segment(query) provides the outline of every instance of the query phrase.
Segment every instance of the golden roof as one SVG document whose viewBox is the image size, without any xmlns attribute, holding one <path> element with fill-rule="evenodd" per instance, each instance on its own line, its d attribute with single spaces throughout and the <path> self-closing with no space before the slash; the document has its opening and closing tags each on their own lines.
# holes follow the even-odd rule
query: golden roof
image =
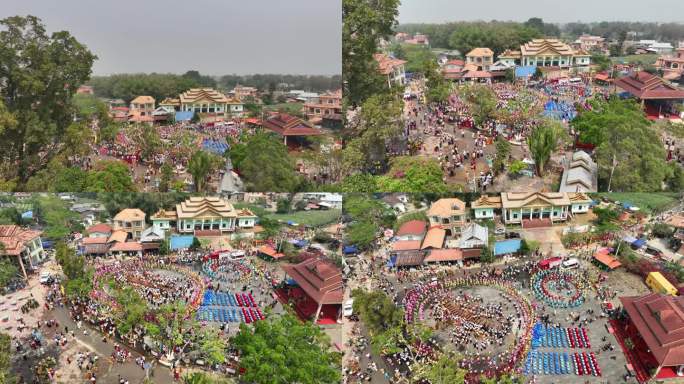
<svg viewBox="0 0 684 384">
<path fill-rule="evenodd" d="M 557 39 L 533 39 L 533 40 L 521 46 L 521 52 L 523 56 L 534 56 L 545 53 L 550 53 L 560 55 L 574 55 L 574 50 L 567 44 Z"/>
<path fill-rule="evenodd" d="M 503 208 L 518 208 L 528 206 L 566 206 L 571 204 L 567 194 L 562 192 L 506 192 L 501 194 L 502 204 Z"/>
<path fill-rule="evenodd" d="M 230 203 L 218 197 L 190 197 L 188 200 L 176 205 L 176 212 L 178 219 L 184 219 L 200 217 L 223 217 L 234 218 L 238 216 L 237 212 Z"/>
<path fill-rule="evenodd" d="M 196 89 L 192 89 L 188 90 L 180 95 L 179 99 L 182 104 L 191 104 L 203 101 L 207 101 L 222 104 L 229 103 L 230 99 L 229 99 L 222 93 L 214 89 L 210 88 L 200 88 Z"/>
<path fill-rule="evenodd" d="M 501 208 L 501 196 L 494 196 L 483 195 L 479 199 L 471 203 L 472 208 Z"/>
<path fill-rule="evenodd" d="M 153 220 L 173 220 L 177 219 L 177 216 L 176 211 L 172 210 L 165 210 L 161 209 L 156 213 L 151 216 L 152 221 Z"/>
</svg>

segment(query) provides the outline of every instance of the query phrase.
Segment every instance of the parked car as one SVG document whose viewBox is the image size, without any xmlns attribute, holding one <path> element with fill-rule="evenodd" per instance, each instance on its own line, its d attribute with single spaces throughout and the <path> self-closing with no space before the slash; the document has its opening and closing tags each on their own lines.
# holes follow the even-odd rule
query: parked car
<svg viewBox="0 0 684 384">
<path fill-rule="evenodd" d="M 571 258 L 564 261 L 563 261 L 561 265 L 563 269 L 574 269 L 579 268 L 579 263 L 578 259 L 574 258 Z"/>
<path fill-rule="evenodd" d="M 343 316 L 346 317 L 351 317 L 353 314 L 353 304 L 354 300 L 353 299 L 349 299 L 344 303 L 343 310 Z"/>
<path fill-rule="evenodd" d="M 50 284 L 51 284 L 54 282 L 54 278 L 47 272 L 43 272 L 40 274 L 39 281 L 40 283 L 45 285 Z"/>
</svg>

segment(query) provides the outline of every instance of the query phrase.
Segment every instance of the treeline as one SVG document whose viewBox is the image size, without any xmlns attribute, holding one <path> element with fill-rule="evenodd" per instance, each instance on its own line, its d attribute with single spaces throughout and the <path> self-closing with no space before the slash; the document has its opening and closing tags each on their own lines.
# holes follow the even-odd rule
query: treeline
<svg viewBox="0 0 684 384">
<path fill-rule="evenodd" d="M 122 99 L 127 103 L 139 95 L 149 95 L 160 101 L 167 97 L 176 97 L 182 92 L 190 88 L 205 87 L 217 88 L 226 91 L 231 90 L 237 84 L 254 87 L 264 92 L 270 92 L 277 90 L 302 89 L 315 92 L 341 88 L 341 76 L 319 76 L 297 75 L 262 74 L 239 76 L 241 75 L 229 75 L 223 76 L 218 80 L 210 76 L 202 75 L 197 71 L 189 71 L 182 75 L 153 73 L 120 74 L 92 77 L 87 84 L 94 87 L 96 95 L 100 97 L 116 99 Z"/>
<path fill-rule="evenodd" d="M 489 22 L 478 21 L 476 22 L 456 22 L 441 24 L 412 24 L 400 25 L 396 30 L 413 34 L 419 32 L 428 35 L 432 47 L 439 48 L 455 49 L 464 54 L 476 47 L 489 47 L 497 55 L 508 49 L 518 49 L 520 45 L 534 38 L 545 36 L 543 21 L 541 27 L 529 25 L 525 23 L 493 21 Z"/>
<path fill-rule="evenodd" d="M 312 92 L 319 92 L 338 89 L 341 87 L 341 75 L 326 76 L 322 75 L 295 75 L 273 74 L 256 74 L 252 75 L 226 75 L 221 77 L 218 84 L 225 89 L 232 89 L 235 85 L 239 84 L 244 86 L 255 87 L 262 91 L 300 89 Z"/>
<path fill-rule="evenodd" d="M 217 83 L 214 79 L 208 76 L 203 76 L 196 71 L 188 71 L 185 75 L 152 73 L 148 74 L 118 74 L 107 76 L 92 77 L 87 84 L 94 87 L 95 94 L 100 97 L 116 99 L 122 99 L 127 103 L 139 95 L 148 95 L 154 97 L 158 102 L 167 97 L 176 97 L 182 92 L 190 88 L 205 87 L 216 87 Z"/>
<path fill-rule="evenodd" d="M 396 31 L 413 34 L 422 33 L 428 35 L 431 47 L 436 48 L 456 49 L 464 53 L 476 46 L 491 47 L 497 54 L 508 48 L 515 48 L 532 38 L 543 37 L 561 37 L 569 39 L 574 39 L 583 34 L 589 34 L 601 36 L 613 40 L 623 41 L 630 38 L 641 39 L 652 39 L 670 42 L 676 42 L 684 39 L 684 23 L 626 22 L 617 21 L 613 22 L 598 22 L 588 23 L 576 22 L 561 24 L 545 23 L 541 18 L 532 18 L 525 22 L 495 21 L 464 21 L 436 24 L 432 23 L 404 24 L 397 26 Z M 629 35 L 629 32 L 636 32 L 636 35 Z"/>
</svg>

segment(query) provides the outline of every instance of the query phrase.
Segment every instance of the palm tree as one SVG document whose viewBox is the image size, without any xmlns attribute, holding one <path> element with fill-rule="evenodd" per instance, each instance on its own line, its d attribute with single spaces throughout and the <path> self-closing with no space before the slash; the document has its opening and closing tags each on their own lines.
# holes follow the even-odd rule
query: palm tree
<svg viewBox="0 0 684 384">
<path fill-rule="evenodd" d="M 195 186 L 196 192 L 202 192 L 205 187 L 206 180 L 212 169 L 212 161 L 209 155 L 205 152 L 201 150 L 197 150 L 192 156 L 189 162 L 188 171 L 193 176 L 193 182 Z"/>
<path fill-rule="evenodd" d="M 538 176 L 543 177 L 544 166 L 545 166 L 558 143 L 561 133 L 560 127 L 554 122 L 546 121 L 534 129 L 528 137 L 527 142 L 530 151 L 535 162 L 536 172 Z"/>
</svg>

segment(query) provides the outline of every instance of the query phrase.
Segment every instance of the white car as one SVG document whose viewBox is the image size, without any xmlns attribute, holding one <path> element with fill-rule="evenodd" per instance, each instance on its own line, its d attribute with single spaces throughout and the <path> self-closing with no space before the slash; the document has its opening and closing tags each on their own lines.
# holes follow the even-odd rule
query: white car
<svg viewBox="0 0 684 384">
<path fill-rule="evenodd" d="M 343 315 L 344 317 L 348 317 L 352 316 L 353 312 L 353 304 L 354 300 L 352 299 L 350 299 L 346 301 L 343 307 Z"/>
<path fill-rule="evenodd" d="M 51 275 L 47 272 L 43 272 L 40 274 L 39 281 L 42 284 L 49 284 L 52 279 Z"/>
</svg>

